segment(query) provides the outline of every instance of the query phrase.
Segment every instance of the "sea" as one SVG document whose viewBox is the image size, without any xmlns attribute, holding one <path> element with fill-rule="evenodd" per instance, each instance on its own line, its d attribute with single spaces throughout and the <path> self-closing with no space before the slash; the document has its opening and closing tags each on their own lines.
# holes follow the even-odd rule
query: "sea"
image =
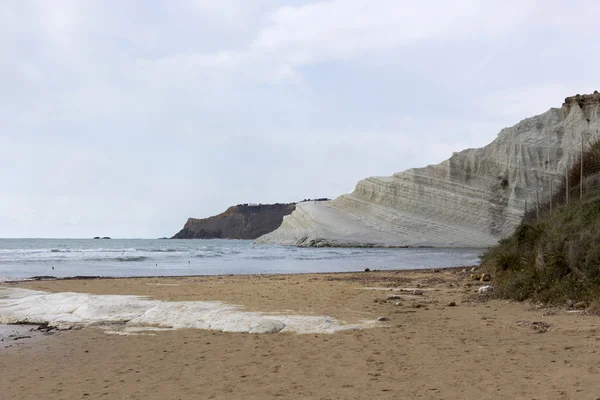
<svg viewBox="0 0 600 400">
<path fill-rule="evenodd" d="M 0 282 L 45 276 L 50 277 L 98 276 L 113 277 L 219 275 L 240 274 L 276 274 L 362 271 L 366 268 L 373 270 L 385 270 L 466 266 L 478 264 L 482 249 L 470 248 L 405 248 L 401 249 L 357 248 L 304 248 L 275 245 L 255 244 L 249 240 L 201 239 L 184 240 L 170 239 L 0 239 Z"/>
</svg>

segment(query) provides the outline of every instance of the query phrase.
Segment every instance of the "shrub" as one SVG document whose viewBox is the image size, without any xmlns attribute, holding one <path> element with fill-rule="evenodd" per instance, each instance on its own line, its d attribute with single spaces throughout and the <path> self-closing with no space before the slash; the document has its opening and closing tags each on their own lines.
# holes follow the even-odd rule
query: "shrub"
<svg viewBox="0 0 600 400">
<path fill-rule="evenodd" d="M 591 187 L 584 192 L 584 197 L 574 196 L 568 205 L 557 206 L 552 215 L 544 212 L 545 217 L 537 220 L 535 211 L 527 213 L 513 235 L 500 241 L 498 245 L 487 250 L 481 257 L 481 266 L 496 277 L 496 296 L 518 300 L 531 299 L 548 303 L 563 303 L 567 300 L 582 301 L 597 305 L 600 311 L 600 187 Z M 583 156 L 584 167 L 588 167 L 584 172 L 584 182 L 600 172 L 600 141 L 596 141 Z M 570 182 L 580 182 L 580 159 L 569 172 Z M 572 189 L 574 194 L 579 192 L 579 188 L 575 185 Z M 565 190 L 564 186 L 557 191 Z M 548 205 L 542 205 L 542 209 Z"/>
</svg>

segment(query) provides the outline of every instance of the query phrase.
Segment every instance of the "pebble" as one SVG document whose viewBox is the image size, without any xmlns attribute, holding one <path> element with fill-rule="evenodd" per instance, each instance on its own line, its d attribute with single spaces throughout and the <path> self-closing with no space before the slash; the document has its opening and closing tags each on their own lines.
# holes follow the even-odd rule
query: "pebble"
<svg viewBox="0 0 600 400">
<path fill-rule="evenodd" d="M 396 301 L 395 306 L 400 306 L 403 304 L 401 302 L 397 302 Z"/>
<path fill-rule="evenodd" d="M 423 295 L 424 292 L 422 291 L 424 290 L 416 289 L 412 291 L 412 294 L 415 295 Z"/>
<path fill-rule="evenodd" d="M 380 316 L 382 317 L 377 318 L 377 321 L 381 322 L 388 321 L 388 318 L 384 316 Z"/>
<path fill-rule="evenodd" d="M 456 306 L 456 302 L 454 301 L 452 301 L 448 303 L 449 308 L 450 307 L 452 307 Z"/>
<path fill-rule="evenodd" d="M 484 282 L 492 280 L 491 279 L 491 275 L 487 273 L 486 273 L 482 275 L 480 281 Z"/>
<path fill-rule="evenodd" d="M 403 298 L 399 295 L 391 295 L 386 298 L 389 300 L 403 300 Z"/>
<path fill-rule="evenodd" d="M 537 321 L 533 322 L 532 322 L 531 326 L 533 330 L 537 331 L 539 333 L 543 333 L 547 332 L 551 325 L 545 322 Z"/>
<path fill-rule="evenodd" d="M 568 300 L 566 301 L 567 307 L 573 307 L 574 305 L 574 301 L 572 300 Z"/>
<path fill-rule="evenodd" d="M 488 285 L 484 286 L 483 286 L 478 289 L 478 294 L 485 294 L 491 291 L 492 290 L 492 286 Z"/>
</svg>

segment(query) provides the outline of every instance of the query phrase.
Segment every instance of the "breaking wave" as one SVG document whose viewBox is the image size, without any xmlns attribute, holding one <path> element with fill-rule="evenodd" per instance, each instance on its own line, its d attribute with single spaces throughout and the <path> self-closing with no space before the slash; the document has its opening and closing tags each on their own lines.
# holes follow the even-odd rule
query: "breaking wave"
<svg viewBox="0 0 600 400">
<path fill-rule="evenodd" d="M 125 276 L 190 275 L 323 272 L 344 271 L 356 271 L 375 266 L 379 269 L 426 268 L 438 268 L 462 265 L 473 265 L 478 263 L 479 249 L 369 249 L 303 248 L 269 245 L 254 245 L 251 241 L 231 240 L 200 240 L 170 241 L 147 239 L 115 239 L 108 241 L 95 241 L 87 239 L 0 239 L 0 280 L 49 275 L 60 277 L 68 277 L 80 275 L 120 277 Z"/>
<path fill-rule="evenodd" d="M 118 257 L 114 260 L 121 262 L 136 262 L 143 261 L 151 259 L 150 257 L 140 256 L 128 256 L 126 257 Z"/>
</svg>

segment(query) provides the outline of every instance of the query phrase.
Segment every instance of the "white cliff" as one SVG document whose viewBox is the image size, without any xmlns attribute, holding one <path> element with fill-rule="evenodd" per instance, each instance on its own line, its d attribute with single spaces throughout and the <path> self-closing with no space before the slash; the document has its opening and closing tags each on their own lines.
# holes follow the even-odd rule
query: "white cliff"
<svg viewBox="0 0 600 400">
<path fill-rule="evenodd" d="M 598 137 L 600 94 L 568 97 L 561 108 L 552 108 L 543 114 L 524 120 L 510 128 L 503 129 L 492 143 L 482 148 L 462 150 L 440 164 L 407 170 L 388 177 L 372 177 L 360 181 L 352 193 L 343 195 L 331 201 L 299 203 L 293 213 L 285 217 L 279 229 L 257 239 L 256 243 L 272 243 L 307 246 L 400 246 L 483 247 L 492 245 L 512 232 L 523 216 L 526 202 L 532 207 L 536 198 L 536 189 L 542 188 L 541 196 L 548 193 L 551 180 L 555 188 L 563 181 L 566 166 L 574 162 L 579 154 L 583 135 L 586 143 Z"/>
</svg>

